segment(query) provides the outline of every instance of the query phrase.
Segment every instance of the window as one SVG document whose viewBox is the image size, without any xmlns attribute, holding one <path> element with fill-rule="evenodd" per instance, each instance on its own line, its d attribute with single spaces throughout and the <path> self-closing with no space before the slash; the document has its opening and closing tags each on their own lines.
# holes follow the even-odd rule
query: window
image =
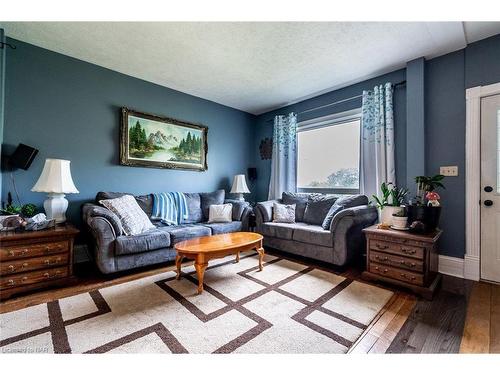
<svg viewBox="0 0 500 375">
<path fill-rule="evenodd" d="M 299 192 L 317 192 L 337 194 L 354 194 L 359 193 L 360 138 L 361 113 L 360 109 L 304 122 L 298 123 L 297 176 L 297 186 Z"/>
</svg>

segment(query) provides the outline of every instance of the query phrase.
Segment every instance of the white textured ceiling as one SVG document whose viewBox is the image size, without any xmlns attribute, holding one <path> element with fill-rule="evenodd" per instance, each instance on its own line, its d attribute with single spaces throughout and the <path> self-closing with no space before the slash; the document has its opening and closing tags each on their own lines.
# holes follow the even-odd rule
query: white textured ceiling
<svg viewBox="0 0 500 375">
<path fill-rule="evenodd" d="M 407 61 L 423 56 L 430 58 L 463 48 L 468 43 L 500 33 L 500 22 L 326 22 L 274 22 L 250 23 L 164 22 L 160 23 L 104 22 L 95 23 L 55 22 L 0 22 L 7 36 L 105 67 L 120 72 L 248 112 L 257 114 L 335 89 L 403 67 Z"/>
</svg>

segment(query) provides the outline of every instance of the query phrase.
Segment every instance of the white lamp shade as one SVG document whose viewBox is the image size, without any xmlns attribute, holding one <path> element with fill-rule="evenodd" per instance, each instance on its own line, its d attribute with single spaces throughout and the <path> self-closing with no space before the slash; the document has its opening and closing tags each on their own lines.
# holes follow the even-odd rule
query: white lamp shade
<svg viewBox="0 0 500 375">
<path fill-rule="evenodd" d="M 35 192 L 41 192 L 62 194 L 71 193 L 79 193 L 73 182 L 70 169 L 70 160 L 52 159 L 46 159 L 44 167 L 38 180 L 31 190 Z"/>
<path fill-rule="evenodd" d="M 240 174 L 234 176 L 232 187 L 230 193 L 240 194 L 243 193 L 250 193 L 250 192 L 246 183 L 245 175 L 244 174 Z"/>
</svg>

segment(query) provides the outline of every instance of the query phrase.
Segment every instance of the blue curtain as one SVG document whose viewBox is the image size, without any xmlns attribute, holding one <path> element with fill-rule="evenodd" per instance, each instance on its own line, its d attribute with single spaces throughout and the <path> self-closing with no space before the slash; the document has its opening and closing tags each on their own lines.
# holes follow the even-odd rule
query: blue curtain
<svg viewBox="0 0 500 375">
<path fill-rule="evenodd" d="M 362 108 L 361 145 L 361 161 L 360 188 L 361 192 L 369 197 L 373 194 L 381 195 L 380 186 L 382 182 L 391 182 L 396 184 L 395 165 L 394 129 L 393 108 L 393 88 L 390 82 L 385 84 L 374 87 L 373 91 L 363 91 Z"/>
<path fill-rule="evenodd" d="M 281 198 L 282 193 L 286 191 L 296 192 L 297 148 L 297 116 L 293 113 L 286 115 L 276 116 L 274 120 L 272 160 L 268 199 L 277 199 Z"/>
</svg>

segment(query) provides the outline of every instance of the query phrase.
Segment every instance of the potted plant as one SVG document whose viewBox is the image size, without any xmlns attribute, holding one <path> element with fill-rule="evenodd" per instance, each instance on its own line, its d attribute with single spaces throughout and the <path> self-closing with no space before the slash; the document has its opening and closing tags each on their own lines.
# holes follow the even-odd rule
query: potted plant
<svg viewBox="0 0 500 375">
<path fill-rule="evenodd" d="M 407 211 L 405 207 L 403 207 L 400 211 L 393 213 L 392 218 L 392 226 L 390 226 L 394 229 L 403 230 L 408 230 L 408 218 Z"/>
<path fill-rule="evenodd" d="M 401 206 L 404 202 L 404 200 L 408 193 L 408 189 L 404 188 L 399 188 L 393 184 L 385 182 L 381 184 L 381 190 L 382 194 L 381 197 L 374 195 L 372 196 L 374 201 L 376 205 L 379 210 L 379 219 L 380 223 L 384 226 L 391 226 L 393 222 L 393 214 L 394 214 L 404 210 Z"/>
<path fill-rule="evenodd" d="M 440 197 L 438 193 L 434 191 L 439 188 L 445 188 L 442 182 L 445 176 L 439 174 L 434 176 L 418 176 L 414 178 L 417 184 L 417 191 L 416 204 L 408 206 L 408 213 L 411 230 L 417 232 L 432 232 L 438 227 L 441 208 L 439 201 Z"/>
</svg>

